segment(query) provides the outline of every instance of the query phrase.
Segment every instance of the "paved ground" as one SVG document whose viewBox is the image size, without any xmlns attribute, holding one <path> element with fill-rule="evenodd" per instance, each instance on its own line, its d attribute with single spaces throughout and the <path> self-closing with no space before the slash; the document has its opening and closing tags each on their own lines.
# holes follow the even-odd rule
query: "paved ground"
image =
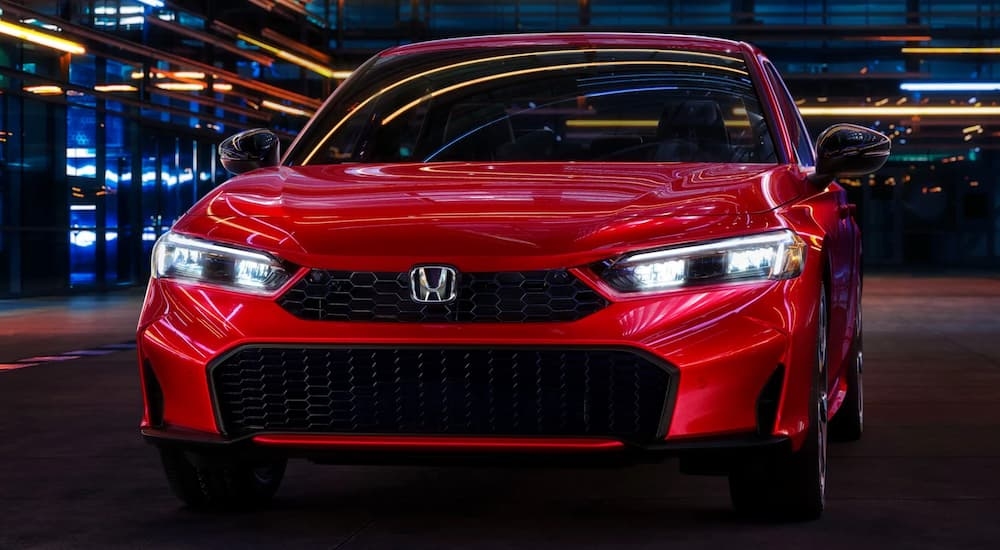
<svg viewBox="0 0 1000 550">
<path fill-rule="evenodd" d="M 12 300 L 0 300 L 0 364 L 40 355 L 74 351 L 104 344 L 120 343 L 134 339 L 136 326 L 143 293 L 141 289 L 129 289 L 96 296 L 85 296 Z"/>
<path fill-rule="evenodd" d="M 703 548 L 998 548 L 1000 529 L 1000 278 L 918 278 L 877 276 L 866 280 L 866 362 L 868 433 L 861 443 L 833 447 L 828 514 L 819 522 L 790 525 L 764 525 L 740 520 L 731 513 L 724 479 L 679 476 L 673 463 L 601 470 L 326 467 L 294 462 L 272 510 L 230 515 L 201 515 L 182 509 L 168 493 L 152 449 L 141 442 L 136 432 L 140 402 L 132 352 L 123 351 L 51 362 L 0 372 L 0 548 L 394 548 Z M 137 297 L 124 295 L 60 308 L 55 300 L 36 307 L 0 308 L 0 362 L 123 341 L 133 329 Z"/>
</svg>

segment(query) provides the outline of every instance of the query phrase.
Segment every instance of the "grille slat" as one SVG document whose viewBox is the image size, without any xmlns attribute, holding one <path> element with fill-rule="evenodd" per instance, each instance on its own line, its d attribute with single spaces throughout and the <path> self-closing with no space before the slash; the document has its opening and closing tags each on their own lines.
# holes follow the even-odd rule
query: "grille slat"
<svg viewBox="0 0 1000 550">
<path fill-rule="evenodd" d="M 311 320 L 403 322 L 545 322 L 578 320 L 607 306 L 607 301 L 591 288 L 565 270 L 483 273 L 463 273 L 459 275 L 457 300 L 447 304 L 422 304 L 412 300 L 408 273 L 311 270 L 278 299 L 278 304 L 297 317 Z"/>
<path fill-rule="evenodd" d="M 224 431 L 232 436 L 275 431 L 330 433 L 611 436 L 631 440 L 648 441 L 656 437 L 671 377 L 664 369 L 636 353 L 623 350 L 556 349 L 402 348 L 281 348 L 264 346 L 242 348 L 211 368 L 211 378 Z"/>
</svg>

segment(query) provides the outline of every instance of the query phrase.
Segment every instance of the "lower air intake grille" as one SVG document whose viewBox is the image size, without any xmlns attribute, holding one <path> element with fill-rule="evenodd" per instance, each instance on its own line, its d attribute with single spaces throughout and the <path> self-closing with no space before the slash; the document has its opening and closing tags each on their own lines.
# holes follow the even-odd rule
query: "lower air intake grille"
<svg viewBox="0 0 1000 550">
<path fill-rule="evenodd" d="M 280 431 L 326 433 L 609 436 L 632 441 L 649 441 L 657 438 L 671 377 L 663 368 L 639 354 L 623 350 L 566 349 L 390 348 L 327 348 L 245 347 L 227 356 L 211 369 L 211 377 L 224 431 L 231 436 Z"/>
</svg>

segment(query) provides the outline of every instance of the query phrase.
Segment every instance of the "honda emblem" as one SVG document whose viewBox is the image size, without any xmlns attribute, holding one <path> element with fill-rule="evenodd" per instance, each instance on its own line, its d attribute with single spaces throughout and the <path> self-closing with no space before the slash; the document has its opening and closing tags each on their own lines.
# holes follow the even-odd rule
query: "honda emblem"
<svg viewBox="0 0 1000 550">
<path fill-rule="evenodd" d="M 412 269 L 410 273 L 411 287 L 411 298 L 418 303 L 446 303 L 454 301 L 457 297 L 457 270 L 447 266 L 420 266 Z"/>
</svg>

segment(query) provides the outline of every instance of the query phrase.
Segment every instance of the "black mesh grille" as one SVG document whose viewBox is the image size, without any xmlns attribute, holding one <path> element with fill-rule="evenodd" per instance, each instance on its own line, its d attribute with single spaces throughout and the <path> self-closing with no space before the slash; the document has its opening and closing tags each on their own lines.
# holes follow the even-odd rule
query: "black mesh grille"
<svg viewBox="0 0 1000 550">
<path fill-rule="evenodd" d="M 212 369 L 212 379 L 224 431 L 232 437 L 262 431 L 348 433 L 611 436 L 634 441 L 648 441 L 656 438 L 670 384 L 668 372 L 638 354 L 622 350 L 538 349 L 292 348 L 248 347 L 231 354 Z"/>
<path fill-rule="evenodd" d="M 359 272 L 312 270 L 278 299 L 279 305 L 297 317 L 313 320 L 359 321 L 444 322 L 523 322 L 570 321 L 582 318 L 606 306 L 606 300 L 566 270 L 486 273 L 462 273 L 459 277 L 457 301 L 446 304 L 423 304 L 412 300 L 408 273 L 382 272 Z"/>
</svg>

